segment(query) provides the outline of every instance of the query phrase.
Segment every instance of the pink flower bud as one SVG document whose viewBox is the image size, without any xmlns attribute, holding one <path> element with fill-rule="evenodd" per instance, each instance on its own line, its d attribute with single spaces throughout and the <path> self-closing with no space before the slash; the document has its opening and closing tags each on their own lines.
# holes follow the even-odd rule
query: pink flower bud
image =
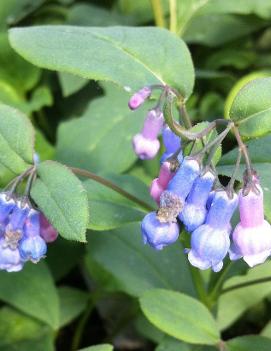
<svg viewBox="0 0 271 351">
<path fill-rule="evenodd" d="M 174 174 L 170 169 L 170 163 L 168 162 L 164 162 L 161 167 L 160 170 L 159 177 L 154 179 L 152 182 L 150 189 L 150 194 L 152 198 L 156 201 L 159 206 L 160 203 L 160 197 L 163 191 L 166 189 L 169 182 L 172 178 Z"/>
<path fill-rule="evenodd" d="M 48 243 L 52 242 L 56 240 L 58 236 L 58 233 L 55 228 L 51 225 L 47 219 L 43 214 L 44 213 L 40 213 L 40 236 Z"/>
<path fill-rule="evenodd" d="M 134 110 L 140 107 L 151 94 L 151 89 L 148 87 L 144 87 L 135 93 L 130 99 L 128 103 L 129 108 L 132 110 Z"/>
</svg>

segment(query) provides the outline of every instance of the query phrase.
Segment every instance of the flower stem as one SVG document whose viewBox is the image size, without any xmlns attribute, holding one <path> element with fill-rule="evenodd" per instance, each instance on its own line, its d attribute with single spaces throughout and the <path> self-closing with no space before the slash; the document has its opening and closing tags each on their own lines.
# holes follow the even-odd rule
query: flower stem
<svg viewBox="0 0 271 351">
<path fill-rule="evenodd" d="M 144 208 L 148 211 L 153 211 L 154 209 L 148 204 L 142 200 L 135 196 L 124 190 L 120 187 L 112 182 L 100 176 L 99 176 L 92 172 L 82 169 L 73 167 L 69 167 L 72 172 L 76 174 L 93 180 L 107 187 L 120 194 L 128 199 Z"/>
<path fill-rule="evenodd" d="M 169 0 L 170 16 L 170 23 L 169 30 L 174 33 L 178 32 L 177 31 L 177 4 L 176 0 Z"/>
<path fill-rule="evenodd" d="M 152 7 L 154 15 L 155 22 L 156 26 L 164 28 L 165 26 L 165 24 L 163 10 L 161 2 L 161 0 L 150 0 Z"/>
<path fill-rule="evenodd" d="M 263 283 L 271 282 L 271 277 L 264 277 L 266 278 L 261 278 L 238 284 L 231 286 L 222 290 L 221 293 L 222 294 L 238 289 L 258 284 Z"/>
</svg>

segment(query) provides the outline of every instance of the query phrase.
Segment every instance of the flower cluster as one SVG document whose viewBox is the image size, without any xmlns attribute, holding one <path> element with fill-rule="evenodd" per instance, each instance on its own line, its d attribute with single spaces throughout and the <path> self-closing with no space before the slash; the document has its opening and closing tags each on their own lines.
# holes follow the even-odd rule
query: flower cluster
<svg viewBox="0 0 271 351">
<path fill-rule="evenodd" d="M 204 270 L 210 268 L 216 273 L 223 268 L 223 260 L 228 254 L 231 260 L 243 259 L 251 267 L 264 262 L 271 254 L 271 225 L 264 219 L 263 198 L 263 192 L 256 175 L 250 170 L 249 177 L 244 177 L 244 184 L 238 195 L 233 189 L 234 177 L 226 188 L 219 184 L 215 169 L 210 162 L 204 166 L 204 157 L 198 157 L 198 154 L 183 157 L 180 137 L 174 134 L 164 121 L 162 112 L 156 108 L 150 111 L 147 115 L 142 132 L 133 138 L 134 150 L 141 159 L 150 159 L 156 155 L 160 147 L 158 136 L 161 131 L 165 151 L 161 158 L 161 166 L 158 178 L 153 180 L 150 187 L 150 194 L 158 205 L 159 209 L 146 215 L 141 224 L 143 242 L 158 250 L 177 241 L 180 231 L 180 225 L 183 224 L 187 232 L 191 234 L 190 248 L 185 250 L 192 265 Z M 139 107 L 151 94 L 151 89 L 142 89 L 131 98 L 129 106 L 135 108 Z M 233 231 L 231 223 L 232 216 L 239 205 L 240 222 Z M 229 126 L 218 138 L 218 142 L 210 145 L 217 147 L 229 130 Z M 203 147 L 205 153 L 208 147 Z"/>
<path fill-rule="evenodd" d="M 25 262 L 30 261 L 36 263 L 46 255 L 47 249 L 47 243 L 56 240 L 58 234 L 41 212 L 33 208 L 33 207 L 26 197 L 17 197 L 7 192 L 0 193 L 0 270 L 5 270 L 9 272 L 15 272 L 20 271 L 23 267 Z"/>
</svg>

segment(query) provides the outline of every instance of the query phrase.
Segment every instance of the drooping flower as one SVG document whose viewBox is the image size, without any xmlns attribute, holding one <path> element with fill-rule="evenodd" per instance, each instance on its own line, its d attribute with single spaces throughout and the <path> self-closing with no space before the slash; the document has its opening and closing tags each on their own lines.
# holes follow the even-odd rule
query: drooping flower
<svg viewBox="0 0 271 351">
<path fill-rule="evenodd" d="M 197 178 L 193 184 L 192 189 L 187 198 L 183 209 L 179 216 L 180 220 L 184 223 L 185 227 L 188 232 L 192 232 L 198 227 L 205 222 L 207 211 L 206 204 L 215 179 L 215 175 L 211 171 L 207 171 L 206 173 Z"/>
<path fill-rule="evenodd" d="M 10 214 L 8 223 L 5 229 L 4 238 L 4 243 L 3 245 L 12 249 L 16 249 L 18 247 L 18 243 L 21 239 L 23 235 L 23 229 L 25 222 L 26 219 L 31 208 L 28 202 L 23 200 L 20 200 L 16 201 L 15 206 L 13 209 L 12 213 Z"/>
<path fill-rule="evenodd" d="M 171 131 L 171 129 L 167 126 L 165 126 L 163 130 L 162 135 L 163 143 L 165 147 L 165 151 L 161 158 L 160 162 L 162 163 L 172 156 L 179 150 L 178 156 L 178 160 L 181 164 L 183 157 L 183 156 L 181 148 L 181 138 Z"/>
<path fill-rule="evenodd" d="M 130 99 L 128 103 L 129 108 L 132 110 L 134 110 L 140 107 L 145 101 L 145 100 L 149 98 L 151 94 L 151 89 L 148 87 L 143 87 L 143 88 L 136 92 Z"/>
<path fill-rule="evenodd" d="M 6 246 L 4 238 L 0 238 L 0 270 L 4 270 L 8 272 L 16 272 L 20 271 L 23 267 L 23 263 L 21 259 L 20 254 L 18 249 L 10 249 L 12 248 Z"/>
<path fill-rule="evenodd" d="M 223 266 L 223 260 L 227 254 L 230 246 L 230 239 L 229 237 L 231 229 L 230 220 L 237 206 L 238 198 L 234 193 L 232 198 L 229 197 L 226 191 L 216 191 L 211 206 L 207 215 L 205 223 L 197 228 L 191 235 L 191 248 L 188 254 L 188 258 L 191 264 L 194 266 L 204 270 L 210 268 L 215 272 L 217 272 L 221 270 Z"/>
<path fill-rule="evenodd" d="M 196 159 L 185 157 L 180 167 L 174 176 L 169 183 L 166 191 L 163 192 L 160 197 L 160 208 L 158 213 L 158 217 L 161 222 L 174 222 L 179 214 L 182 210 L 186 199 L 192 188 L 194 182 L 200 173 L 200 164 Z"/>
<path fill-rule="evenodd" d="M 22 239 L 19 244 L 19 249 L 20 255 L 23 261 L 31 260 L 32 262 L 37 263 L 40 259 L 44 257 L 47 251 L 47 246 L 44 239 L 40 235 L 40 213 L 32 208 L 29 213 L 25 222 L 24 229 L 24 234 Z"/>
<path fill-rule="evenodd" d="M 164 122 L 163 114 L 160 110 L 154 109 L 149 111 L 145 120 L 143 128 L 140 134 L 136 134 L 133 138 L 133 147 L 135 152 L 139 158 L 144 160 L 146 159 L 150 159 L 154 158 L 158 151 L 160 147 L 160 143 L 158 139 L 158 136 L 160 132 Z"/>
<path fill-rule="evenodd" d="M 149 243 L 148 244 L 157 250 L 163 249 L 164 247 L 173 243 L 178 239 L 179 235 L 179 227 L 177 223 L 162 223 L 157 219 L 156 212 L 151 212 L 145 216 L 141 224 L 141 228 L 143 240 L 145 244 Z"/>
<path fill-rule="evenodd" d="M 58 237 L 58 233 L 56 229 L 51 225 L 47 219 L 43 214 L 44 213 L 40 213 L 40 234 L 43 239 L 48 243 L 54 242 L 57 238 Z"/>
<path fill-rule="evenodd" d="M 264 262 L 271 253 L 271 226 L 264 218 L 263 191 L 259 184 L 255 183 L 256 188 L 250 190 L 247 195 L 242 189 L 239 194 L 239 202 L 240 222 L 236 227 L 232 235 L 233 243 L 230 250 L 230 258 L 233 260 L 243 257 L 244 261 L 251 267 Z"/>
<path fill-rule="evenodd" d="M 154 179 L 150 187 L 150 194 L 152 198 L 156 201 L 159 206 L 160 203 L 160 197 L 163 191 L 166 189 L 169 182 L 172 178 L 174 174 L 175 173 L 171 171 L 171 166 L 169 162 L 164 162 L 161 166 L 160 168 L 159 177 Z"/>
<path fill-rule="evenodd" d="M 4 193 L 0 193 L 0 236 L 2 236 L 3 235 L 7 224 L 8 218 L 10 214 L 14 208 L 16 204 L 13 198 L 8 196 L 8 194 Z"/>
</svg>

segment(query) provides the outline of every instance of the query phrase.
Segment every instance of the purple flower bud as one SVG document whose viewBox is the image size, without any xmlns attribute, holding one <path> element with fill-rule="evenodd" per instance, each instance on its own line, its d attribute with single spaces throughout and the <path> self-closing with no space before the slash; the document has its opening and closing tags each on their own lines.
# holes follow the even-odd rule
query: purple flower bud
<svg viewBox="0 0 271 351">
<path fill-rule="evenodd" d="M 57 238 L 58 237 L 58 233 L 56 229 L 51 225 L 47 219 L 43 214 L 44 213 L 40 213 L 40 234 L 43 239 L 48 243 L 54 242 Z"/>
<path fill-rule="evenodd" d="M 130 99 L 128 103 L 129 108 L 132 110 L 134 110 L 140 107 L 145 101 L 145 100 L 149 98 L 151 94 L 151 89 L 148 87 L 143 87 L 143 88 L 136 92 Z"/>
<path fill-rule="evenodd" d="M 14 199 L 7 197 L 9 196 L 5 193 L 0 193 L 0 236 L 4 234 L 5 226 L 6 228 L 8 218 L 10 214 L 14 208 L 15 207 L 15 203 Z"/>
<path fill-rule="evenodd" d="M 230 251 L 230 258 L 233 260 L 243 257 L 244 261 L 251 267 L 264 262 L 271 253 L 271 226 L 264 218 L 263 195 L 263 191 L 259 184 L 257 184 L 258 191 L 254 192 L 252 189 L 246 196 L 241 190 L 239 194 L 239 200 L 240 222 L 236 227 L 232 235 L 233 242 Z"/>
<path fill-rule="evenodd" d="M 162 193 L 160 199 L 160 207 L 158 215 L 159 220 L 163 222 L 169 222 L 176 221 L 176 218 L 182 210 L 185 202 L 186 198 L 191 190 L 195 179 L 199 176 L 200 172 L 200 166 L 197 160 L 185 157 L 180 167 L 168 185 L 167 190 Z"/>
<path fill-rule="evenodd" d="M 5 242 L 3 238 L 1 239 L 0 240 L 0 270 L 4 270 L 8 272 L 15 272 L 19 271 L 23 268 L 23 264 L 18 249 L 9 249 L 11 248 L 5 246 Z"/>
<path fill-rule="evenodd" d="M 233 195 L 233 198 L 229 198 L 225 190 L 216 192 L 211 206 L 204 224 L 198 227 L 191 235 L 191 250 L 189 250 L 188 259 L 192 265 L 201 269 L 207 269 L 211 267 L 214 272 L 217 272 L 221 270 L 223 266 L 223 258 L 226 256 L 230 246 L 230 241 L 229 237 L 231 229 L 230 222 L 232 216 L 237 206 L 238 198 L 236 194 Z"/>
<path fill-rule="evenodd" d="M 164 145 L 166 150 L 165 151 L 161 158 L 160 162 L 162 163 L 172 156 L 175 153 L 181 148 L 181 138 L 171 131 L 171 129 L 167 126 L 163 129 L 162 136 Z M 179 153 L 178 156 L 178 160 L 181 164 L 183 157 L 182 152 L 181 149 Z"/>
<path fill-rule="evenodd" d="M 133 147 L 135 152 L 139 157 L 141 159 L 150 159 L 154 158 L 158 151 L 160 147 L 160 143 L 157 138 L 163 125 L 164 121 L 163 115 L 161 111 L 155 110 L 150 110 L 145 120 L 143 129 L 142 129 L 141 133 L 137 134 L 133 137 Z"/>
<path fill-rule="evenodd" d="M 207 211 L 206 207 L 206 203 L 214 182 L 215 180 L 215 176 L 212 172 L 208 171 L 203 175 L 197 178 L 194 183 L 191 191 L 189 194 L 184 207 L 182 211 L 179 216 L 180 220 L 184 223 L 185 227 L 188 232 L 191 232 L 204 223 L 205 221 Z"/>
<path fill-rule="evenodd" d="M 158 220 L 156 216 L 156 212 L 151 212 L 145 216 L 141 224 L 141 228 L 144 244 L 148 243 L 151 246 L 157 250 L 161 250 L 166 246 L 173 243 L 178 239 L 179 235 L 179 227 L 177 223 L 162 223 Z"/>
<path fill-rule="evenodd" d="M 161 165 L 160 170 L 159 177 L 154 179 L 152 182 L 150 189 L 150 194 L 152 198 L 156 201 L 159 206 L 160 203 L 160 197 L 162 193 L 166 188 L 168 184 L 168 183 L 172 178 L 174 174 L 171 170 L 170 168 L 170 164 L 169 162 L 165 162 Z"/>
<path fill-rule="evenodd" d="M 19 244 L 19 249 L 20 255 L 23 261 L 31 260 L 32 262 L 37 263 L 40 259 L 44 257 L 47 251 L 47 246 L 44 240 L 40 235 L 40 214 L 37 210 L 31 209 L 25 222 L 24 229 L 24 235 L 22 239 Z"/>
<path fill-rule="evenodd" d="M 11 248 L 12 249 L 16 249 L 18 245 L 19 240 L 22 238 L 23 234 L 23 228 L 27 217 L 30 210 L 30 208 L 29 204 L 28 204 L 23 201 L 17 201 L 15 206 L 9 218 L 9 221 L 6 227 L 4 236 L 5 240 L 5 244 L 6 246 Z"/>
</svg>

